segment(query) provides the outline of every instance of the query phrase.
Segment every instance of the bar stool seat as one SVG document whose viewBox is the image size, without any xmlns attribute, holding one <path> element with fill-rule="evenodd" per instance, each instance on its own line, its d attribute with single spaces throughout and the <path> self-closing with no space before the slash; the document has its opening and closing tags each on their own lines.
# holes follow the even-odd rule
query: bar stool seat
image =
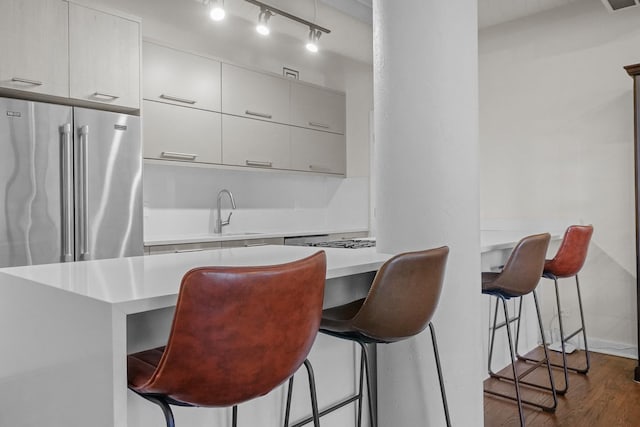
<svg viewBox="0 0 640 427">
<path fill-rule="evenodd" d="M 128 356 L 128 387 L 142 397 L 160 406 L 164 414 L 167 427 L 174 427 L 174 417 L 170 405 L 197 407 L 232 407 L 232 426 L 237 426 L 237 404 L 266 394 L 287 380 L 304 363 L 308 372 L 314 425 L 319 427 L 319 421 L 313 372 L 306 358 L 316 337 L 321 318 L 326 270 L 326 255 L 322 251 L 304 259 L 280 265 L 253 267 L 200 267 L 187 272 L 182 280 L 172 326 L 166 346 L 143 351 Z"/>
<path fill-rule="evenodd" d="M 505 321 L 498 323 L 498 309 L 500 304 L 496 303 L 491 332 L 488 361 L 488 373 L 493 378 L 513 382 L 515 387 L 515 396 L 484 388 L 485 393 L 516 401 L 518 405 L 518 409 L 521 427 L 525 425 L 525 419 L 522 404 L 526 403 L 552 413 L 557 406 L 557 396 L 549 359 L 539 307 L 538 300 L 535 289 L 540 279 L 550 238 L 548 233 L 524 237 L 515 247 L 501 272 L 482 272 L 482 293 L 496 297 L 502 304 Z M 544 353 L 545 357 L 532 368 L 520 373 L 516 372 L 516 351 L 518 344 L 520 322 L 522 314 L 522 297 L 531 293 L 533 294 Z M 512 372 L 512 377 L 501 375 L 492 370 L 492 360 L 496 331 L 505 327 L 508 340 Z M 552 392 L 553 404 L 547 405 L 522 399 L 520 384 L 527 385 Z M 549 387 L 542 386 L 538 384 L 524 381 L 525 377 L 542 364 L 546 365 L 549 377 Z M 506 301 L 516 297 L 519 301 L 518 315 L 510 317 Z M 511 326 L 512 322 L 517 322 L 518 334 L 514 343 L 511 332 Z"/>
<path fill-rule="evenodd" d="M 320 417 L 354 402 L 358 401 L 358 412 L 357 425 L 361 427 L 362 417 L 363 382 L 366 378 L 369 413 L 372 426 L 378 425 L 373 412 L 369 359 L 366 344 L 388 344 L 415 336 L 429 326 L 434 350 L 436 365 L 447 427 L 451 425 L 437 346 L 435 331 L 431 319 L 436 309 L 443 282 L 447 257 L 449 251 L 448 247 L 399 254 L 388 260 L 380 269 L 375 277 L 367 297 L 338 306 L 324 310 L 320 326 L 320 332 L 331 336 L 356 342 L 361 348 L 361 360 L 359 384 L 359 392 L 321 411 Z M 289 411 L 293 382 L 293 377 L 289 383 L 289 392 L 284 426 L 289 426 Z M 310 422 L 312 418 L 307 418 L 290 427 L 298 427 Z"/>
</svg>

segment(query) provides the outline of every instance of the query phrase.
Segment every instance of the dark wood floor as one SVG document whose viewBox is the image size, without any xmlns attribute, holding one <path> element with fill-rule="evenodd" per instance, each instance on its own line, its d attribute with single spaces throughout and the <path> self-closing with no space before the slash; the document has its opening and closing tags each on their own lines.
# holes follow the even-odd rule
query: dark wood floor
<svg viewBox="0 0 640 427">
<path fill-rule="evenodd" d="M 571 427 L 640 427 L 640 384 L 633 381 L 633 373 L 638 361 L 631 359 L 623 358 L 591 352 L 591 369 L 587 375 L 569 373 L 569 389 L 565 396 L 558 396 L 558 404 L 555 414 L 524 406 L 526 425 L 532 427 L 550 427 L 554 426 Z M 485 427 L 505 426 L 519 426 L 517 404 L 511 401 L 491 396 L 485 393 L 484 400 Z M 551 404 L 552 400 L 549 393 L 544 393 L 528 387 L 523 387 L 523 393 L 526 399 L 545 404 Z M 513 394 L 514 388 L 511 382 L 487 379 L 484 388 Z M 533 382 L 548 385 L 547 368 L 539 368 L 527 377 Z M 575 352 L 570 358 L 570 365 L 584 361 L 583 352 Z M 562 387 L 564 383 L 562 371 L 554 369 L 554 376 L 557 386 Z M 499 373 L 510 374 L 511 367 Z M 559 354 L 551 352 L 553 361 Z M 522 369 L 523 365 L 518 361 L 518 366 Z"/>
</svg>

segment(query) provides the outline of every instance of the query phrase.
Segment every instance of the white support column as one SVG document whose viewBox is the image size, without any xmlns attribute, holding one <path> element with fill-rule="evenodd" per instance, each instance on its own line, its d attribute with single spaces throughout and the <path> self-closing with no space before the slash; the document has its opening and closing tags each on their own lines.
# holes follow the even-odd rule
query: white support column
<svg viewBox="0 0 640 427">
<path fill-rule="evenodd" d="M 374 74 L 375 166 L 373 171 L 376 197 L 375 218 L 379 251 L 390 253 L 448 245 L 450 249 L 444 288 L 434 320 L 439 341 L 440 352 L 453 424 L 457 426 L 483 426 L 483 420 L 480 264 L 478 165 L 477 1 L 473 0 L 445 1 L 406 0 L 400 1 L 374 0 Z M 445 425 L 429 334 L 426 330 L 416 338 L 396 344 L 378 346 L 378 410 L 380 426 Z"/>
</svg>

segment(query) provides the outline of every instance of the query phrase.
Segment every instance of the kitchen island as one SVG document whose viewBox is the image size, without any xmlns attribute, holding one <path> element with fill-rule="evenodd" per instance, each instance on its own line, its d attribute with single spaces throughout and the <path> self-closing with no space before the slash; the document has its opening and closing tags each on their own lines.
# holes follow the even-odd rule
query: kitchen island
<svg viewBox="0 0 640 427">
<path fill-rule="evenodd" d="M 0 425 L 16 427 L 40 427 L 44 425 L 72 427 L 156 427 L 163 424 L 162 414 L 154 405 L 129 392 L 126 385 L 126 354 L 165 344 L 168 335 L 181 278 L 191 268 L 208 265 L 266 265 L 288 262 L 315 253 L 318 248 L 293 246 L 261 246 L 92 261 L 0 269 L 0 315 L 4 347 L 0 354 Z M 327 281 L 325 293 L 325 308 L 365 296 L 376 270 L 391 256 L 377 253 L 375 248 L 357 249 L 331 249 L 325 249 L 327 256 Z M 310 357 L 316 371 L 319 403 L 321 408 L 355 390 L 359 352 L 352 343 L 319 335 Z M 281 387 L 268 395 L 240 406 L 240 425 L 281 426 L 285 390 Z M 520 238 L 531 232 L 482 232 L 482 260 L 484 271 L 500 265 Z M 219 427 L 230 425 L 230 409 L 175 408 L 177 425 L 204 425 Z M 296 420 L 310 413 L 305 375 L 297 375 L 291 419 Z M 322 418 L 322 426 L 343 426 L 353 424 L 354 408 L 350 406 Z M 538 340 L 534 322 L 528 322 L 524 338 L 530 346 Z M 489 320 L 490 305 L 484 315 L 483 323 Z M 441 358 L 447 358 L 447 348 L 442 348 Z M 440 334 L 451 333 L 442 324 Z M 553 233 L 554 241 L 559 239 L 559 233 Z"/>
<path fill-rule="evenodd" d="M 185 272 L 197 266 L 214 265 L 238 266 L 279 264 L 305 257 L 318 251 L 314 247 L 262 246 L 197 252 L 8 268 L 0 271 L 1 310 L 0 315 L 4 345 L 0 355 L 0 425 L 39 427 L 46 425 L 73 427 L 141 427 L 162 425 L 162 414 L 157 408 L 127 390 L 126 381 L 126 354 L 164 344 L 167 337 L 181 279 Z M 374 248 L 358 250 L 327 249 L 327 282 L 325 294 L 325 307 L 364 296 L 375 272 L 390 255 L 377 254 Z M 321 406 L 336 398 L 336 394 L 322 390 L 324 382 L 330 388 L 344 386 L 345 394 L 355 386 L 354 358 L 357 353 L 350 343 L 319 337 L 311 357 L 317 372 Z M 240 425 L 276 426 L 282 424 L 282 404 L 284 396 L 281 389 L 264 397 L 240 406 Z M 208 409 L 176 408 L 176 418 L 179 425 L 227 426 L 228 409 Z M 308 413 L 308 398 L 301 383 L 297 388 L 292 415 L 294 419 Z M 354 412 L 346 410 L 326 418 L 328 425 L 346 424 Z M 344 370 L 334 365 L 341 360 Z"/>
</svg>

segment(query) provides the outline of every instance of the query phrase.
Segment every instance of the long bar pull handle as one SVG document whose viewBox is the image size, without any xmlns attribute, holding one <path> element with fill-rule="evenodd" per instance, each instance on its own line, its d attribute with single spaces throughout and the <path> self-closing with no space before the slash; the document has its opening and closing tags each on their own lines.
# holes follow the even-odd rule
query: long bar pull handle
<svg viewBox="0 0 640 427">
<path fill-rule="evenodd" d="M 163 99 L 182 103 L 189 104 L 191 105 L 196 104 L 196 101 L 194 100 L 183 98 L 173 96 L 165 94 L 161 94 L 159 97 Z"/>
<path fill-rule="evenodd" d="M 89 253 L 89 237 L 88 226 L 89 204 L 88 157 L 89 143 L 89 126 L 86 125 L 81 127 L 79 132 L 80 136 L 80 173 L 81 191 L 80 195 L 81 199 L 80 204 L 80 259 L 84 260 L 88 259 Z"/>
<path fill-rule="evenodd" d="M 61 262 L 68 262 L 73 261 L 73 188 L 73 168 L 72 131 L 71 124 L 68 123 L 60 127 L 62 159 L 62 219 L 61 223 L 62 239 L 62 249 Z"/>
<path fill-rule="evenodd" d="M 329 129 L 330 127 L 330 125 L 318 122 L 314 122 L 310 121 L 307 123 L 311 126 L 325 129 Z"/>
<path fill-rule="evenodd" d="M 194 248 L 192 249 L 177 249 L 173 252 L 176 253 L 183 253 L 198 252 L 205 251 L 205 249 L 203 248 Z"/>
<path fill-rule="evenodd" d="M 23 83 L 36 86 L 42 86 L 44 83 L 41 81 L 34 80 L 23 78 L 18 77 L 14 77 L 10 80 L 13 82 L 16 82 Z"/>
<path fill-rule="evenodd" d="M 162 152 L 161 153 L 161 157 L 166 158 L 170 158 L 182 160 L 196 160 L 197 156 L 199 155 L 195 154 L 176 152 L 164 151 Z"/>
<path fill-rule="evenodd" d="M 268 161 L 260 161 L 246 160 L 245 163 L 247 166 L 251 166 L 264 167 L 270 168 L 273 166 L 272 162 Z"/>
<path fill-rule="evenodd" d="M 92 96 L 96 98 L 105 98 L 110 101 L 116 100 L 120 98 L 119 96 L 114 95 L 101 92 L 94 92 L 94 94 Z"/>
<path fill-rule="evenodd" d="M 247 115 L 255 116 L 270 119 L 272 119 L 272 115 L 267 113 L 263 113 L 249 110 L 246 110 L 245 113 Z"/>
</svg>

